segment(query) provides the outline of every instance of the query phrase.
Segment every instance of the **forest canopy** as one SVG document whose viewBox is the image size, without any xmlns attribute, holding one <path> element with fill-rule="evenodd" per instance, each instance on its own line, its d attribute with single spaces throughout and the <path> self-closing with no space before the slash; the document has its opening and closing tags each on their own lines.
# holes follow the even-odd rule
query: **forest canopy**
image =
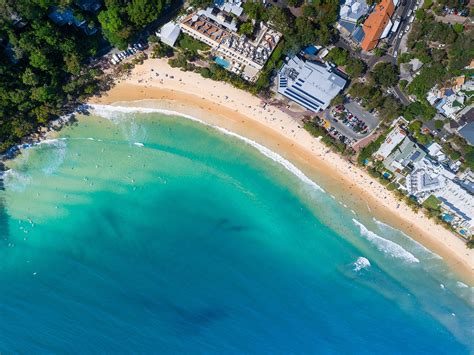
<svg viewBox="0 0 474 355">
<path fill-rule="evenodd" d="M 57 116 L 95 92 L 98 87 L 97 79 L 101 73 L 100 69 L 88 65 L 90 61 L 100 50 L 109 48 L 108 42 L 124 49 L 138 31 L 158 17 L 171 0 L 59 0 L 0 0 L 0 151 L 4 150 L 26 135 L 32 132 L 40 125 Z"/>
</svg>

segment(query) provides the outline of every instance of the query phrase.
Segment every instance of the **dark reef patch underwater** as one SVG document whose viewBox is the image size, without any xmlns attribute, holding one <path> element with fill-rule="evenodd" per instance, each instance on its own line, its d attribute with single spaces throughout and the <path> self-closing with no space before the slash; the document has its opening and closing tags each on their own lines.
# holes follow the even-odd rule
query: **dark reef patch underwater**
<svg viewBox="0 0 474 355">
<path fill-rule="evenodd" d="M 59 137 L 28 149 L 10 163 L 4 177 L 5 190 L 0 191 L 2 244 L 0 248 L 0 349 L 6 353 L 70 352 L 197 353 L 468 353 L 474 351 L 472 288 L 459 282 L 441 259 L 392 227 L 363 216 L 355 216 L 322 190 L 304 181 L 282 165 L 278 156 L 266 156 L 256 147 L 197 122 L 158 113 L 122 113 L 109 110 L 106 118 L 81 117 L 76 126 L 64 128 Z"/>
</svg>

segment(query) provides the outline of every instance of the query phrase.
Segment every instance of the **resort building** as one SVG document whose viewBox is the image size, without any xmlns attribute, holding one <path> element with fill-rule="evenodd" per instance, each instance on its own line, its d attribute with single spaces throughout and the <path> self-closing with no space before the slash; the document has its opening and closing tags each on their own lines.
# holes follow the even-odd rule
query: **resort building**
<svg viewBox="0 0 474 355">
<path fill-rule="evenodd" d="M 156 34 L 160 39 L 160 41 L 172 47 L 173 47 L 177 40 L 179 36 L 181 31 L 180 26 L 176 23 L 172 21 L 167 23 L 163 26 L 161 28 Z"/>
<path fill-rule="evenodd" d="M 379 40 L 388 34 L 392 25 L 390 18 L 391 18 L 394 13 L 395 9 L 395 5 L 393 0 L 383 0 L 378 4 L 377 4 L 374 10 L 367 18 L 363 25 L 364 37 L 361 43 L 361 48 L 365 51 L 369 51 L 373 49 L 377 46 Z"/>
<path fill-rule="evenodd" d="M 331 100 L 343 90 L 346 84 L 346 80 L 335 72 L 337 71 L 327 63 L 319 62 L 306 61 L 297 56 L 295 56 L 287 61 L 278 73 L 278 92 L 284 96 L 313 112 L 324 110 L 330 105 Z"/>
<path fill-rule="evenodd" d="M 434 162 L 428 158 L 424 158 L 415 163 L 413 171 L 406 177 L 406 187 L 409 194 L 414 196 L 421 202 L 432 196 L 436 197 L 439 201 L 444 214 L 443 218 L 452 224 L 455 228 L 463 230 L 467 234 L 471 234 L 474 230 L 474 197 L 469 189 L 470 186 L 456 178 L 455 174 L 445 168 L 440 164 Z"/>
<path fill-rule="evenodd" d="M 253 81 L 257 78 L 259 71 L 262 69 L 281 38 L 280 33 L 262 24 L 255 35 L 255 39 L 252 40 L 242 35 L 237 34 L 237 25 L 234 17 L 229 13 L 223 10 L 229 9 L 234 14 L 237 12 L 235 4 L 226 6 L 225 2 L 222 8 L 215 7 L 211 7 L 204 10 L 200 10 L 185 17 L 180 24 L 181 30 L 185 33 L 205 43 L 210 46 L 216 55 L 216 62 L 228 70 L 240 75 L 246 80 Z"/>
<path fill-rule="evenodd" d="M 374 155 L 374 158 L 377 159 L 382 160 L 388 157 L 395 147 L 399 145 L 406 136 L 406 132 L 399 127 L 395 127 L 387 136 L 384 141 Z"/>
<path fill-rule="evenodd" d="M 433 192 L 443 188 L 446 186 L 448 180 L 452 179 L 456 176 L 438 164 L 434 164 L 431 160 L 425 158 L 414 164 L 414 169 L 407 177 L 406 182 L 406 186 L 408 193 L 414 196 L 423 198 L 424 197 L 428 197 Z"/>
</svg>

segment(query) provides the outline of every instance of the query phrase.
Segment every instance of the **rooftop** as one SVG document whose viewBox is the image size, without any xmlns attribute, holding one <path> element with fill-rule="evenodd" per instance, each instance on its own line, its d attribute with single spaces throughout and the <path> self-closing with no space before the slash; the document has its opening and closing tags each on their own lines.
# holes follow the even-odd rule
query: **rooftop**
<svg viewBox="0 0 474 355">
<path fill-rule="evenodd" d="M 339 14 L 341 19 L 350 22 L 357 22 L 358 19 L 367 13 L 369 8 L 365 0 L 346 0 L 341 6 Z"/>
<path fill-rule="evenodd" d="M 180 29 L 179 25 L 172 21 L 171 21 L 162 26 L 160 30 L 157 34 L 162 42 L 170 46 L 174 46 L 174 45 L 180 34 Z"/>
<path fill-rule="evenodd" d="M 230 33 L 220 26 L 211 20 L 207 16 L 197 13 L 188 15 L 181 23 L 181 24 L 191 28 L 192 29 L 216 42 L 220 43 L 224 37 L 230 36 Z"/>
<path fill-rule="evenodd" d="M 329 105 L 331 100 L 346 86 L 346 80 L 337 74 L 333 68 L 327 63 L 306 61 L 297 56 L 293 56 L 281 69 L 278 76 L 278 92 L 311 111 L 316 112 L 326 109 Z"/>
<path fill-rule="evenodd" d="M 383 163 L 385 167 L 389 170 L 393 172 L 402 172 L 409 164 L 413 164 L 423 159 L 427 154 L 414 142 L 408 137 L 405 137 L 399 146 L 385 159 Z"/>
<path fill-rule="evenodd" d="M 216 7 L 209 7 L 205 10 L 199 10 L 197 14 L 199 15 L 203 15 L 229 30 L 235 32 L 237 31 L 237 23 L 236 19 L 231 15 L 234 13 L 229 11 L 232 10 L 224 5 L 222 8 Z"/>
<path fill-rule="evenodd" d="M 86 20 L 78 17 L 74 15 L 73 11 L 70 8 L 62 9 L 53 6 L 52 11 L 49 15 L 49 17 L 56 25 L 62 26 L 66 24 L 75 26 L 82 29 L 87 35 L 92 35 L 97 32 L 97 28 L 93 27 L 89 27 Z"/>
<path fill-rule="evenodd" d="M 459 184 L 452 180 L 447 180 L 446 186 L 443 188 L 436 191 L 435 195 L 438 199 L 442 201 L 445 206 L 465 220 L 466 224 L 471 228 L 474 227 L 474 199 L 472 195 L 465 189 Z"/>
<path fill-rule="evenodd" d="M 469 122 L 471 123 L 468 123 L 458 131 L 461 136 L 466 139 L 466 140 L 469 144 L 474 146 L 474 122 Z"/>
<path fill-rule="evenodd" d="M 391 131 L 387 136 L 384 141 L 375 154 L 376 157 L 379 157 L 383 159 L 387 158 L 388 156 L 393 150 L 406 136 L 406 134 L 404 130 L 398 127 L 397 127 Z"/>
<path fill-rule="evenodd" d="M 200 10 L 185 17 L 180 24 L 181 28 L 192 36 L 210 45 L 214 51 L 218 52 L 218 56 L 226 60 L 230 64 L 225 68 L 237 74 L 241 74 L 246 80 L 253 80 L 265 64 L 276 47 L 281 38 L 281 34 L 260 22 L 254 39 L 236 33 L 236 22 L 233 16 L 227 16 L 217 7 L 210 7 L 206 11 Z"/>
<path fill-rule="evenodd" d="M 390 17 L 393 15 L 395 8 L 393 0 L 383 0 L 378 4 L 376 5 L 375 10 L 371 13 L 363 24 L 363 28 L 365 36 L 361 44 L 362 49 L 366 51 L 370 51 L 377 45 L 378 41 L 383 33 L 385 28 L 390 22 Z"/>
</svg>

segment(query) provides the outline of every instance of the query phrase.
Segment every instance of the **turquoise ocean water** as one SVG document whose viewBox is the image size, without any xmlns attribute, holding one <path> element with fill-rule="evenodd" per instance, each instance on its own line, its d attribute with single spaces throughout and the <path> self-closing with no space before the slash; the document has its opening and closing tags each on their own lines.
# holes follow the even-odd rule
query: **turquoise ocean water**
<svg viewBox="0 0 474 355">
<path fill-rule="evenodd" d="M 58 138 L 24 150 L 8 167 L 0 196 L 4 211 L 0 219 L 3 242 L 0 248 L 0 351 L 7 353 L 123 352 L 144 353 L 255 353 L 261 354 L 346 353 L 429 353 L 464 354 L 473 352 L 473 288 L 462 283 L 440 258 L 394 228 L 346 208 L 289 164 L 270 152 L 215 129 L 184 118 L 156 113 L 129 113 L 103 109 L 63 130 Z"/>
</svg>

